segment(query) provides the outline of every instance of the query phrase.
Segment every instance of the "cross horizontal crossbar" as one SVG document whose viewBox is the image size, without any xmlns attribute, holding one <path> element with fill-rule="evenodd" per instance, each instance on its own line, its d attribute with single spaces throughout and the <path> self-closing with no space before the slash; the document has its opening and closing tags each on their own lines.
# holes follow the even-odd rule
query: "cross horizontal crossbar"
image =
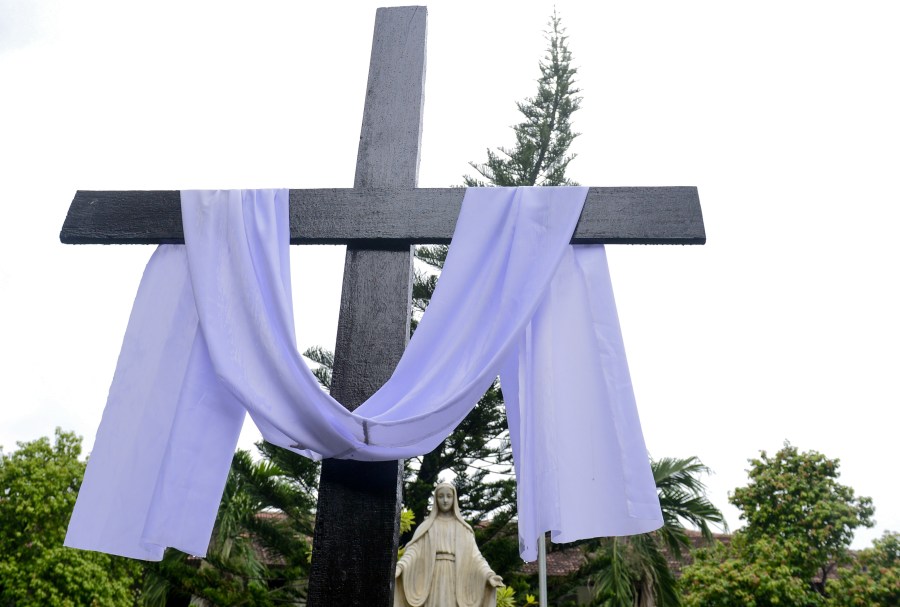
<svg viewBox="0 0 900 607">
<path fill-rule="evenodd" d="M 366 189 L 290 189 L 291 244 L 351 244 L 368 248 L 389 248 L 410 244 L 446 244 L 450 242 L 465 192 L 464 188 Z M 572 239 L 573 244 L 704 244 L 706 240 L 698 194 L 696 187 L 591 187 L 580 219 Z M 184 242 L 179 191 L 78 191 L 71 204 L 60 235 L 61 242 L 69 244 L 179 244 Z"/>
</svg>

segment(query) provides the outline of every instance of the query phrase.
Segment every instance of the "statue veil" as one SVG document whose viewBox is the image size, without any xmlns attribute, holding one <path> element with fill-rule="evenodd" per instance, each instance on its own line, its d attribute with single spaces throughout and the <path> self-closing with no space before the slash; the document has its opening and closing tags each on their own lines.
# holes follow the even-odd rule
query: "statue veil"
<svg viewBox="0 0 900 607">
<path fill-rule="evenodd" d="M 474 533 L 471 527 L 463 518 L 459 508 L 457 491 L 455 486 L 449 483 L 438 483 L 435 487 L 432 496 L 432 506 L 427 516 L 417 528 L 412 538 L 406 546 L 410 546 L 426 534 L 431 527 L 439 512 L 437 505 L 437 493 L 440 488 L 449 488 L 453 494 L 453 505 L 452 509 L 454 518 L 469 531 Z"/>
</svg>

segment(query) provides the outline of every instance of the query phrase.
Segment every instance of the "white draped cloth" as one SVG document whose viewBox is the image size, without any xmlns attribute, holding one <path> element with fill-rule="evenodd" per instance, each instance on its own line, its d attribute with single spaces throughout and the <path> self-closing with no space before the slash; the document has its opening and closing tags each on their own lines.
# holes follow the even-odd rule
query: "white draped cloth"
<svg viewBox="0 0 900 607">
<path fill-rule="evenodd" d="M 160 245 L 146 268 L 131 315 L 106 406 L 66 538 L 68 546 L 157 561 L 168 546 L 196 555 L 205 555 L 244 414 L 248 412 L 266 440 L 310 457 L 376 461 L 415 457 L 434 449 L 460 422 L 499 374 L 505 400 L 517 480 L 520 553 L 524 560 L 536 559 L 538 535 L 547 530 L 556 542 L 652 531 L 663 522 L 637 413 L 603 247 L 569 245 L 588 188 L 468 188 L 443 272 L 429 306 L 390 381 L 352 413 L 322 390 L 296 349 L 289 265 L 288 190 L 182 191 L 185 245 Z"/>
</svg>

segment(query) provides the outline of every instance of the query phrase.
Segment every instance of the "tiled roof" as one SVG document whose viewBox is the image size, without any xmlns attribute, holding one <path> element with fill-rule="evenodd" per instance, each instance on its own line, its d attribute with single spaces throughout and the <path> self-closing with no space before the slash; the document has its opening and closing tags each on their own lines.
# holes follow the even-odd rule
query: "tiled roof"
<svg viewBox="0 0 900 607">
<path fill-rule="evenodd" d="M 547 554 L 547 575 L 555 577 L 560 576 L 565 576 L 575 572 L 586 563 L 586 558 L 583 551 L 580 547 L 572 547 L 559 550 L 550 550 Z M 523 564 L 521 571 L 527 575 L 533 575 L 538 573 L 538 561 Z"/>
<path fill-rule="evenodd" d="M 547 577 L 559 577 L 568 575 L 575 572 L 586 563 L 587 559 L 583 550 L 580 546 L 566 548 L 554 549 L 550 547 L 547 553 Z M 667 559 L 672 570 L 678 577 L 683 567 L 691 563 L 690 550 L 705 547 L 709 545 L 700 532 L 695 530 L 685 529 L 692 547 L 683 554 L 680 560 L 675 558 L 667 553 Z M 527 575 L 536 575 L 538 571 L 538 561 L 523 564 L 521 572 Z M 731 540 L 731 534 L 713 534 L 713 538 L 727 545 Z"/>
</svg>

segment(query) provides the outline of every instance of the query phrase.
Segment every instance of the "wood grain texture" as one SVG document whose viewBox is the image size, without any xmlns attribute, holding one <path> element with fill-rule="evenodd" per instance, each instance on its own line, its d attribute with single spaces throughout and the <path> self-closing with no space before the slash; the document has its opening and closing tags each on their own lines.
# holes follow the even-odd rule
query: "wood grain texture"
<svg viewBox="0 0 900 607">
<path fill-rule="evenodd" d="M 86 191 L 78 190 L 70 206 L 60 236 L 61 243 L 68 244 L 179 244 L 184 242 L 179 191 Z"/>
<path fill-rule="evenodd" d="M 391 606 L 393 602 L 394 573 L 398 545 L 402 462 L 369 463 L 329 461 L 324 464 L 320 480 L 308 597 L 309 607 Z M 426 10 L 420 6 L 377 10 L 354 189 L 410 189 L 416 187 L 422 122 L 426 33 Z M 349 244 L 346 255 L 331 393 L 351 410 L 363 402 L 388 380 L 405 349 L 409 336 L 412 282 L 412 247 L 408 242 L 397 248 L 367 249 L 357 243 Z M 368 198 L 357 201 L 365 212 L 369 210 Z"/>
<path fill-rule="evenodd" d="M 413 267 L 410 249 L 407 245 L 403 250 L 361 250 L 350 247 L 346 253 L 335 356 L 333 368 L 332 395 L 349 410 L 354 410 L 383 385 L 391 376 L 405 349 L 409 337 Z"/>
<path fill-rule="evenodd" d="M 399 534 L 398 500 L 401 490 L 402 461 L 368 462 L 329 459 L 323 462 L 317 512 L 312 571 L 310 575 L 308 605 L 314 607 L 325 605 L 340 605 L 388 607 L 393 603 L 393 585 L 397 542 L 389 539 Z"/>
<path fill-rule="evenodd" d="M 379 187 L 415 187 L 418 173 L 424 99 L 427 16 L 426 8 L 412 6 L 377 10 L 369 70 L 364 111 L 354 183 L 355 188 Z"/>
<path fill-rule="evenodd" d="M 410 244 L 446 244 L 450 242 L 465 192 L 464 188 L 419 188 L 393 186 L 334 189 L 290 189 L 291 244 L 347 244 L 369 248 L 395 248 Z M 677 186 L 673 187 L 591 187 L 578 225 L 572 243 L 641 244 L 704 244 L 706 239 L 698 193 L 696 187 Z M 143 244 L 184 242 L 178 191 L 78 191 L 72 203 L 60 236 L 61 241 L 68 244 Z"/>
</svg>

